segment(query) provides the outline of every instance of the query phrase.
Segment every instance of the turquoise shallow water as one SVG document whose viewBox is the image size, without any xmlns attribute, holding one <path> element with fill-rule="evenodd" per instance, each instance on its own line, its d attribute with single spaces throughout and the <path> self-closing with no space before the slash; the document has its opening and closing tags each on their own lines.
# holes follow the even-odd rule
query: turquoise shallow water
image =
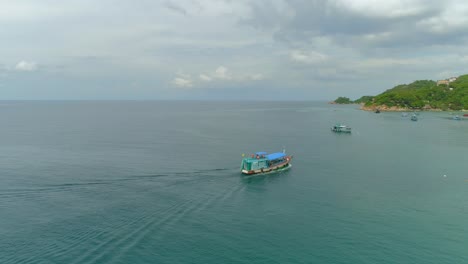
<svg viewBox="0 0 468 264">
<path fill-rule="evenodd" d="M 450 113 L 421 113 L 416 123 L 395 113 L 376 114 L 357 110 L 355 106 L 340 106 L 311 102 L 2 102 L 0 110 L 0 263 L 468 263 L 468 165 L 466 155 L 468 147 L 468 121 L 449 120 Z M 241 154 L 261 150 L 280 151 L 284 145 L 294 157 L 292 169 L 284 173 L 244 178 L 239 173 Z M 329 129 L 335 122 L 344 122 L 353 128 L 352 135 L 333 134 Z"/>
</svg>

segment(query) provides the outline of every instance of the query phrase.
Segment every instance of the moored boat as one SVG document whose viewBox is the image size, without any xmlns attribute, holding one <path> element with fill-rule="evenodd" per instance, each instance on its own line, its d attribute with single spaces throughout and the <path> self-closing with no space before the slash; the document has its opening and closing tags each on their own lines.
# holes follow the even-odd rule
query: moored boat
<svg viewBox="0 0 468 264">
<path fill-rule="evenodd" d="M 330 129 L 334 132 L 341 133 L 351 133 L 351 127 L 346 126 L 346 125 L 341 124 L 337 124 L 335 125 Z"/>
<path fill-rule="evenodd" d="M 268 154 L 267 152 L 257 152 L 243 159 L 241 165 L 241 173 L 248 175 L 261 174 L 274 172 L 289 169 L 292 165 L 291 166 L 292 155 L 286 155 L 284 151 L 280 152 Z"/>
<path fill-rule="evenodd" d="M 417 121 L 418 119 L 416 115 L 417 114 L 413 114 L 411 117 L 412 122 L 413 121 Z"/>
<path fill-rule="evenodd" d="M 456 115 L 453 117 L 453 120 L 461 120 L 460 116 Z"/>
</svg>

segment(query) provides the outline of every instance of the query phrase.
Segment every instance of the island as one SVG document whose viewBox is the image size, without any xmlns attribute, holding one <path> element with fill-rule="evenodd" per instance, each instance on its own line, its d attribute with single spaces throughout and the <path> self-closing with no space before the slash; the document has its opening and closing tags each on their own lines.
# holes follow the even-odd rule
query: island
<svg viewBox="0 0 468 264">
<path fill-rule="evenodd" d="M 459 111 L 468 110 L 468 74 L 437 81 L 427 80 L 421 80 L 415 81 L 409 84 L 404 84 L 398 85 L 375 96 L 363 96 L 357 100 L 353 101 L 346 97 L 340 97 L 333 102 L 337 104 L 360 104 L 362 110 L 374 111 L 378 109 L 382 111 L 410 111 L 421 110 L 444 111 Z"/>
<path fill-rule="evenodd" d="M 345 97 L 338 97 L 337 99 L 332 102 L 329 103 L 334 104 L 352 104 L 355 102 L 349 99 L 351 98 Z"/>
</svg>

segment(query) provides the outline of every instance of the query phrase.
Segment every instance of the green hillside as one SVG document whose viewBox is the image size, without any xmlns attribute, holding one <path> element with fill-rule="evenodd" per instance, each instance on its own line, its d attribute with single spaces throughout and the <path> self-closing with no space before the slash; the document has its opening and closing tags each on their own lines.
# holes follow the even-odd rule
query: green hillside
<svg viewBox="0 0 468 264">
<path fill-rule="evenodd" d="M 364 96 L 351 103 L 363 103 L 367 107 L 382 107 L 380 106 L 414 109 L 430 109 L 453 110 L 457 110 L 468 109 L 468 75 L 462 75 L 448 85 L 441 85 L 437 86 L 436 82 L 429 80 L 421 80 L 408 84 L 399 85 L 380 94 L 374 97 L 368 96 Z"/>
<path fill-rule="evenodd" d="M 372 101 L 374 97 L 375 96 L 362 96 L 362 97 L 354 101 L 354 103 L 360 104 L 363 103 L 365 104 L 369 102 L 373 102 Z"/>
</svg>

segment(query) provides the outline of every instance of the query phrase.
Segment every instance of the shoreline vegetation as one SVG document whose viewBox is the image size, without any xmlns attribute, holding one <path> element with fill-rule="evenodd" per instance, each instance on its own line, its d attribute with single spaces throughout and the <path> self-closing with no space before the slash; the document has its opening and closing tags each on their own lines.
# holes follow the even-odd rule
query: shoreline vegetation
<svg viewBox="0 0 468 264">
<path fill-rule="evenodd" d="M 407 84 L 398 85 L 375 96 L 364 96 L 354 101 L 346 97 L 339 97 L 330 104 L 359 104 L 361 110 L 370 111 L 380 110 L 381 111 L 393 111 L 397 112 L 412 111 L 468 111 L 468 74 L 457 77 L 436 82 L 431 80 L 420 80 Z"/>
</svg>

